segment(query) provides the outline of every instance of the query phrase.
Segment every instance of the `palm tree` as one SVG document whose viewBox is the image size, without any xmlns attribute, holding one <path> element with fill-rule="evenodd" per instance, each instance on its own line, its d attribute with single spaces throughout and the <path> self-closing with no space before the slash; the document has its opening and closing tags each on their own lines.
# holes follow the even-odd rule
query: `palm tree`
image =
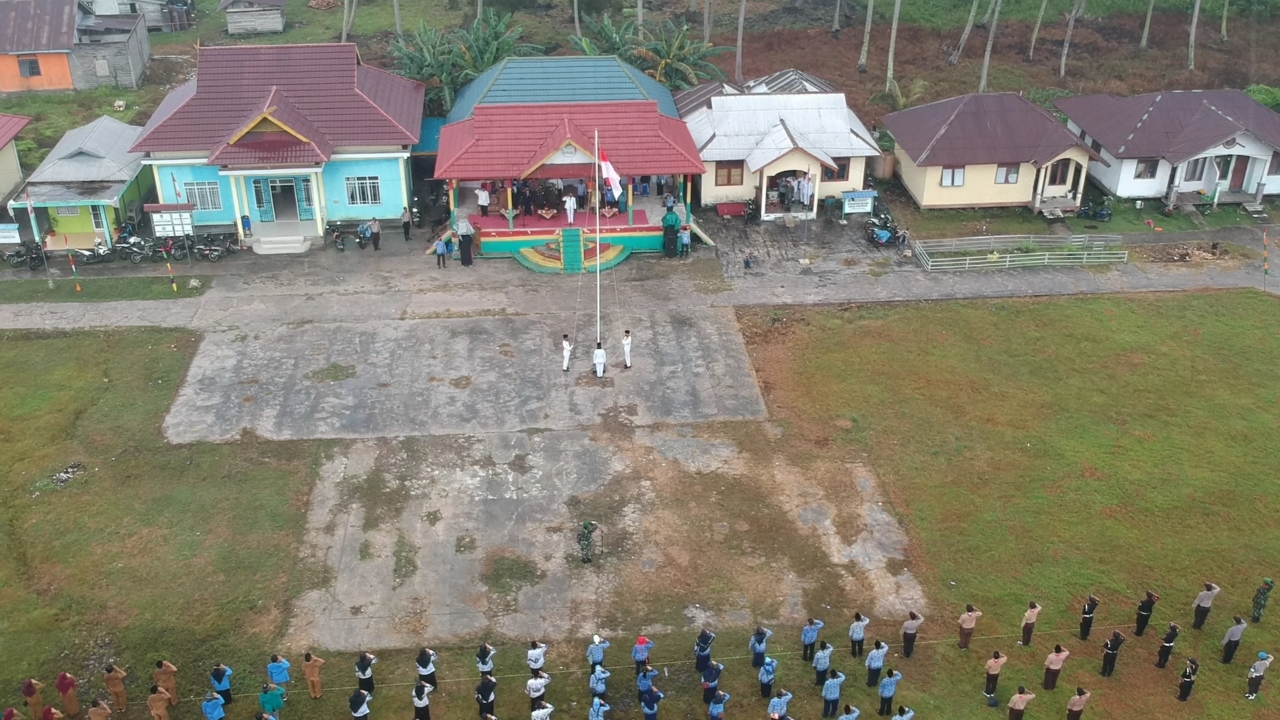
<svg viewBox="0 0 1280 720">
<path fill-rule="evenodd" d="M 1193 15 L 1189 33 L 1188 56 L 1188 70 L 1194 71 L 1195 67 L 1195 39 L 1201 6 L 1201 0 L 1195 0 L 1193 8 Z"/>
<path fill-rule="evenodd" d="M 396 35 L 399 36 L 402 32 L 400 8 L 399 0 L 393 0 L 393 5 L 394 19 L 396 31 Z"/>
<path fill-rule="evenodd" d="M 841 0 L 837 0 L 832 26 L 832 34 L 837 37 L 841 29 L 839 23 L 842 6 Z"/>
<path fill-rule="evenodd" d="M 896 40 L 902 0 L 895 0 L 891 24 L 890 42 L 889 46 L 887 64 L 886 92 L 895 94 L 896 84 L 893 78 L 893 72 L 896 44 Z"/>
<path fill-rule="evenodd" d="M 977 10 L 980 0 L 973 0 L 968 17 L 967 22 L 957 46 L 948 59 L 948 64 L 954 66 L 959 62 L 962 52 L 969 36 L 974 26 Z"/>
<path fill-rule="evenodd" d="M 1148 42 L 1149 32 L 1155 0 L 1149 0 L 1149 3 L 1139 47 L 1141 49 L 1146 49 Z"/>
<path fill-rule="evenodd" d="M 637 0 L 637 21 L 636 19 L 637 26 L 642 27 L 643 25 L 643 19 L 644 7 L 643 0 Z"/>
<path fill-rule="evenodd" d="M 744 82 L 742 67 L 743 40 L 746 6 L 747 0 L 741 0 L 738 17 L 737 36 L 735 58 L 735 82 L 740 84 Z"/>
<path fill-rule="evenodd" d="M 1065 67 L 1070 45 L 1070 42 L 1074 27 L 1075 21 L 1081 12 L 1085 0 L 1075 0 L 1069 17 L 1062 50 L 1060 62 L 1060 77 L 1065 77 Z"/>
<path fill-rule="evenodd" d="M 1227 22 L 1230 0 L 1224 0 L 1223 10 L 1220 33 L 1222 42 L 1225 43 L 1228 41 L 1227 26 Z"/>
<path fill-rule="evenodd" d="M 345 43 L 354 21 L 358 7 L 359 0 L 343 0 L 344 4 L 344 12 L 341 31 L 341 37 L 340 42 Z"/>
<path fill-rule="evenodd" d="M 714 0 L 704 0 L 703 13 L 703 43 L 710 43 L 710 37 L 714 22 L 715 13 L 714 10 Z"/>
<path fill-rule="evenodd" d="M 589 16 L 584 19 L 590 37 L 574 36 L 569 37 L 569 44 L 574 50 L 588 56 L 603 55 L 614 55 L 631 64 L 635 64 L 634 51 L 637 46 L 642 45 L 636 24 L 627 20 L 618 25 L 613 25 L 610 14 L 606 12 L 598 22 Z"/>
<path fill-rule="evenodd" d="M 476 11 L 476 17 L 479 18 L 483 16 L 483 0 L 477 0 Z"/>
<path fill-rule="evenodd" d="M 581 35 L 579 8 L 578 0 L 573 0 L 573 15 L 575 31 L 575 35 L 580 37 Z"/>
<path fill-rule="evenodd" d="M 986 28 L 992 16 L 992 11 L 996 4 L 996 0 L 990 0 L 986 11 L 981 21 L 976 25 L 979 27 Z"/>
<path fill-rule="evenodd" d="M 1034 25 L 1029 48 L 1026 59 L 1029 62 L 1033 60 L 1035 46 L 1046 8 L 1048 0 L 1042 0 L 1035 25 Z"/>
<path fill-rule="evenodd" d="M 980 78 L 979 90 L 980 94 L 986 92 L 989 65 L 1000 12 L 1002 5 L 1002 0 L 995 0 L 995 8 L 991 20 Z"/>
<path fill-rule="evenodd" d="M 647 41 L 635 46 L 631 52 L 632 58 L 629 62 L 642 70 L 648 75 L 673 90 L 687 89 L 709 79 L 723 79 L 724 73 L 710 60 L 717 55 L 732 51 L 731 47 L 714 45 L 690 39 L 687 25 L 678 26 L 668 20 L 659 26 L 658 33 L 646 32 Z"/>
<path fill-rule="evenodd" d="M 865 74 L 867 70 L 867 66 L 869 43 L 871 31 L 874 7 L 874 0 L 867 0 L 866 16 L 864 28 L 864 34 L 857 69 L 859 73 Z"/>
</svg>

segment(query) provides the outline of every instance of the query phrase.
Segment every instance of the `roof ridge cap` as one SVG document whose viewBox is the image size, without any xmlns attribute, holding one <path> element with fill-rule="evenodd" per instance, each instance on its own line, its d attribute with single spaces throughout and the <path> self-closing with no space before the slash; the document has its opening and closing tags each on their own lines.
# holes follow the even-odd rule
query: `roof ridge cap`
<svg viewBox="0 0 1280 720">
<path fill-rule="evenodd" d="M 401 125 L 388 114 L 376 103 L 371 100 L 358 85 L 353 88 L 357 95 L 364 99 L 367 104 L 374 109 L 394 126 L 407 135 L 411 140 L 414 136 L 412 132 Z M 333 145 L 333 141 L 321 132 L 324 136 L 327 142 Z M 405 144 L 411 145 L 414 143 L 410 142 Z M 317 128 L 318 133 L 320 128 Z"/>
<path fill-rule="evenodd" d="M 932 139 L 914 162 L 919 166 L 925 159 L 949 128 L 951 124 L 964 106 L 976 95 L 970 94 L 963 97 L 952 112 L 944 122 Z"/>
</svg>

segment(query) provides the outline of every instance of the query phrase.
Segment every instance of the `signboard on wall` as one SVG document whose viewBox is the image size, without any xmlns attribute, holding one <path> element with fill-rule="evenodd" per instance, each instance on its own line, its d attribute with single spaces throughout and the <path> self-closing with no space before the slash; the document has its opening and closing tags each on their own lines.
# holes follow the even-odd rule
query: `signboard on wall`
<svg viewBox="0 0 1280 720">
<path fill-rule="evenodd" d="M 844 203 L 843 214 L 870 214 L 873 210 L 875 198 L 878 196 L 878 192 L 874 190 L 867 190 L 865 191 L 847 191 L 843 192 L 843 199 Z"/>
<path fill-rule="evenodd" d="M 19 224 L 0 224 L 0 244 L 10 243 L 15 244 L 20 243 L 21 239 L 19 229 Z"/>
<path fill-rule="evenodd" d="M 164 212 L 151 212 L 150 217 L 154 236 L 158 238 L 173 237 L 179 237 L 187 235 L 194 235 L 191 213 L 184 211 L 166 211 Z"/>
</svg>

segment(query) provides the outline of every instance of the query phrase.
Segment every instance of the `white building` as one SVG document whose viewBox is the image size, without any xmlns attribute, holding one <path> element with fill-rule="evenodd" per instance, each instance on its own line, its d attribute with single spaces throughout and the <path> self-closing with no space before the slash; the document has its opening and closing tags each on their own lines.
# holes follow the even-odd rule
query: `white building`
<svg viewBox="0 0 1280 720">
<path fill-rule="evenodd" d="M 1280 116 L 1238 90 L 1209 90 L 1205 91 L 1170 91 L 1123 98 L 1105 94 L 1061 98 L 1054 103 L 1068 118 L 1068 127 L 1110 165 L 1092 161 L 1089 167 L 1090 177 L 1109 193 L 1122 198 L 1165 198 L 1170 202 L 1249 202 L 1264 194 L 1280 194 Z"/>
</svg>

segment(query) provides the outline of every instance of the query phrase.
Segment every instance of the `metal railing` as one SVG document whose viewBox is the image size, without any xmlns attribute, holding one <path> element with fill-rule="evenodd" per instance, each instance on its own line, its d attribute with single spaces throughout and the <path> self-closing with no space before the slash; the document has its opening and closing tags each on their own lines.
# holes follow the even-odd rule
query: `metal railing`
<svg viewBox="0 0 1280 720">
<path fill-rule="evenodd" d="M 1049 266 L 1075 266 L 1122 263 L 1128 261 L 1128 251 L 1113 249 L 1122 241 L 1119 235 L 1075 235 L 1071 236 L 1012 235 L 934 240 L 911 240 L 912 255 L 926 271 L 937 271 Z"/>
</svg>

